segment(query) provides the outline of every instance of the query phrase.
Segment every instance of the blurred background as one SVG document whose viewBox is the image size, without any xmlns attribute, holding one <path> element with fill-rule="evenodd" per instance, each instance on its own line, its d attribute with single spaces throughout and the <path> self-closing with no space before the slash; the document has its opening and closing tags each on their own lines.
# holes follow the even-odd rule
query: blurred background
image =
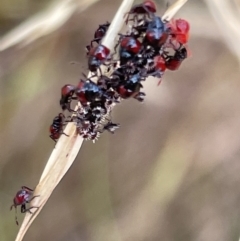
<svg viewBox="0 0 240 241">
<path fill-rule="evenodd" d="M 78 157 L 26 234 L 24 241 L 160 241 L 217 241 L 238 240 L 240 227 L 240 111 L 239 30 L 239 19 L 233 17 L 239 14 L 240 2 L 236 0 L 209 0 L 203 1 L 189 0 L 176 16 L 189 20 L 191 27 L 191 35 L 189 45 L 192 56 L 184 62 L 178 71 L 166 73 L 160 86 L 157 86 L 158 79 L 150 79 L 145 83 L 146 101 L 142 104 L 134 100 L 125 100 L 113 110 L 113 120 L 121 124 L 121 128 L 113 135 L 105 132 L 96 143 L 84 142 Z M 87 71 L 85 47 L 93 37 L 94 32 L 100 24 L 112 19 L 122 1 L 116 0 L 74 0 L 59 0 L 55 2 L 30 0 L 2 0 L 0 7 L 0 192 L 0 241 L 11 241 L 15 239 L 19 228 L 15 223 L 14 212 L 9 210 L 13 197 L 23 184 L 34 188 L 38 182 L 47 160 L 54 147 L 54 142 L 50 139 L 48 130 L 53 118 L 61 111 L 59 105 L 60 89 L 65 83 L 76 84 L 82 73 Z M 159 14 L 163 14 L 166 8 L 166 1 L 157 1 Z M 45 28 L 37 27 L 39 22 L 47 21 Z M 20 224 L 24 216 L 18 209 L 18 216 Z M 72 65 L 73 61 L 80 63 Z"/>
</svg>

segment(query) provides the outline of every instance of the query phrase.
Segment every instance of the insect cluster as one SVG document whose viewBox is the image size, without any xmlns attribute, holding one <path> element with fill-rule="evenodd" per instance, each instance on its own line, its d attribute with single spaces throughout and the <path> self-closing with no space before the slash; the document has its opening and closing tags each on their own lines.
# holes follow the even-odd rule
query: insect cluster
<svg viewBox="0 0 240 241">
<path fill-rule="evenodd" d="M 119 36 L 113 52 L 101 43 L 111 23 L 101 24 L 95 32 L 94 38 L 86 48 L 88 61 L 88 69 L 93 76 L 87 77 L 85 74 L 76 86 L 68 84 L 64 85 L 61 90 L 61 94 L 60 105 L 63 111 L 67 111 L 72 114 L 66 119 L 62 113 L 55 117 L 50 128 L 50 136 L 55 142 L 64 133 L 63 130 L 66 123 L 73 122 L 77 125 L 77 133 L 87 140 L 96 140 L 102 132 L 106 130 L 113 133 L 120 125 L 112 122 L 111 113 L 112 107 L 123 99 L 133 98 L 141 102 L 144 100 L 145 94 L 142 90 L 142 83 L 147 77 L 152 76 L 159 79 L 159 85 L 166 70 L 177 70 L 180 66 L 183 60 L 187 58 L 188 54 L 186 45 L 188 41 L 190 25 L 185 19 L 176 19 L 169 22 L 162 20 L 156 13 L 156 6 L 154 2 L 149 0 L 137 5 L 133 6 L 127 14 L 126 23 L 128 29 L 125 34 L 119 34 Z M 75 110 L 72 109 L 71 104 L 73 100 L 77 100 L 80 104 Z M 102 74 L 101 66 L 106 66 L 106 71 Z"/>
<path fill-rule="evenodd" d="M 89 77 L 83 74 L 83 77 L 76 86 L 69 84 L 64 85 L 61 90 L 61 94 L 60 105 L 63 111 L 67 111 L 71 114 L 66 119 L 64 114 L 60 113 L 53 119 L 53 123 L 50 127 L 50 137 L 56 142 L 64 132 L 64 126 L 69 122 L 74 122 L 77 127 L 77 133 L 87 140 L 95 141 L 103 131 L 107 131 L 113 134 L 120 124 L 113 123 L 111 116 L 112 107 L 123 99 L 133 98 L 141 102 L 144 100 L 145 94 L 142 90 L 142 83 L 147 77 L 152 76 L 159 79 L 159 85 L 166 70 L 177 70 L 180 66 L 184 59 L 188 58 L 188 52 L 186 44 L 188 43 L 190 26 L 186 20 L 182 19 L 176 19 L 169 22 L 162 20 L 156 13 L 156 6 L 153 1 L 149 0 L 134 6 L 127 14 L 126 23 L 128 29 L 125 35 L 120 33 L 113 52 L 101 43 L 111 23 L 101 24 L 95 32 L 93 40 L 86 46 L 88 62 L 88 69 L 93 75 Z M 37 196 L 33 196 L 33 190 L 24 185 L 14 198 L 12 207 L 21 206 L 21 213 L 29 212 L 31 213 L 30 209 L 35 207 L 26 208 L 26 203 L 28 203 Z M 71 105 L 73 100 L 78 101 L 79 105 L 73 110 Z M 101 66 L 106 66 L 106 72 L 102 73 Z M 17 216 L 15 216 L 16 222 L 18 225 Z"/>
</svg>

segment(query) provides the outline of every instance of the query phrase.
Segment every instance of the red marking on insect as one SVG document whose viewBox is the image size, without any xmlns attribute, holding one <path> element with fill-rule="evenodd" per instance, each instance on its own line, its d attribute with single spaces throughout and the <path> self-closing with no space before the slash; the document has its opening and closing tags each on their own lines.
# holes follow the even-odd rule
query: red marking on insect
<svg viewBox="0 0 240 241">
<path fill-rule="evenodd" d="M 166 69 L 166 62 L 164 58 L 165 57 L 163 57 L 159 54 L 154 57 L 152 62 L 151 63 L 147 72 L 147 76 L 151 76 L 159 78 L 158 86 L 161 82 L 161 79 Z"/>
<path fill-rule="evenodd" d="M 63 110 L 67 110 L 66 109 L 71 112 L 75 110 L 72 110 L 70 106 L 71 105 L 71 101 L 74 99 L 75 99 L 77 98 L 73 96 L 75 92 L 76 88 L 75 86 L 68 84 L 66 85 L 64 85 L 61 90 L 61 95 L 60 104 Z"/>
<path fill-rule="evenodd" d="M 151 46 L 155 48 L 160 48 L 166 41 L 168 37 L 168 33 L 166 25 L 161 19 L 160 17 L 155 16 L 152 21 L 149 22 L 148 25 L 146 32 L 146 34 L 143 41 L 145 44 L 149 44 Z"/>
<path fill-rule="evenodd" d="M 140 101 L 143 101 L 143 97 L 146 95 L 142 92 L 140 92 L 140 89 L 143 87 L 141 83 L 141 80 L 143 80 L 143 77 L 139 73 L 129 76 L 128 76 L 126 80 L 120 82 L 118 88 L 117 86 L 117 91 L 122 98 L 126 99 L 131 97 L 136 99 Z"/>
<path fill-rule="evenodd" d="M 170 70 L 177 70 L 180 66 L 184 59 L 186 59 L 188 57 L 188 53 L 186 48 L 183 46 L 182 45 L 179 49 L 175 50 L 175 52 L 173 56 L 167 56 L 166 61 L 166 68 Z"/>
<path fill-rule="evenodd" d="M 100 43 L 102 39 L 105 35 L 110 25 L 110 23 L 108 22 L 104 23 L 106 24 L 99 25 L 98 29 L 97 29 L 94 34 L 94 38 L 95 39 L 91 40 L 91 42 L 90 46 L 92 47 L 92 43 L 95 42 L 99 44 Z"/>
<path fill-rule="evenodd" d="M 21 213 L 23 213 L 28 212 L 32 214 L 32 212 L 30 210 L 33 208 L 39 208 L 33 206 L 29 208 L 26 208 L 26 204 L 31 202 L 34 198 L 40 196 L 38 195 L 33 196 L 33 190 L 25 186 L 22 186 L 22 189 L 19 191 L 18 191 L 13 200 L 13 205 L 11 205 L 10 209 L 11 211 L 14 206 L 15 210 L 15 220 L 17 225 L 18 225 L 17 214 L 17 206 L 21 206 Z"/>
<path fill-rule="evenodd" d="M 174 19 L 176 20 L 171 20 L 171 22 L 167 23 L 168 28 L 169 26 L 170 31 L 170 35 L 171 35 L 173 39 L 175 39 L 181 44 L 186 44 L 188 42 L 189 38 L 189 34 L 190 26 L 189 22 L 183 19 Z"/>
<path fill-rule="evenodd" d="M 89 80 L 80 80 L 79 84 L 78 85 L 76 90 L 76 94 L 78 98 L 82 105 L 86 106 L 88 103 L 89 102 L 93 102 L 97 100 L 100 100 L 102 96 L 102 92 L 98 85 L 93 82 Z"/>
<path fill-rule="evenodd" d="M 122 51 L 124 51 L 124 50 L 133 54 L 135 54 L 139 53 L 140 50 L 142 46 L 141 42 L 133 37 L 126 36 L 128 37 L 123 37 L 120 42 L 120 46 Z"/>
<path fill-rule="evenodd" d="M 131 36 L 127 36 L 121 35 L 119 40 L 115 47 L 114 48 L 116 53 L 116 49 L 119 44 L 120 44 L 119 52 L 120 60 L 120 65 L 125 65 L 128 61 L 133 60 L 140 51 L 142 49 L 142 45 L 140 41 L 136 38 Z"/>
<path fill-rule="evenodd" d="M 160 77 L 159 81 L 157 85 L 159 86 L 161 84 L 162 80 L 162 76 L 164 73 L 166 69 L 166 63 L 164 58 L 160 55 L 154 57 L 155 72 L 158 72 L 159 73 L 159 77 Z"/>
<path fill-rule="evenodd" d="M 146 19 L 146 16 L 149 17 L 155 13 L 156 11 L 156 6 L 154 2 L 150 0 L 147 0 L 143 2 L 144 3 L 134 5 L 129 12 L 126 13 L 124 17 L 127 15 L 126 23 L 127 25 L 128 21 L 135 20 L 139 14 L 143 14 L 145 19 Z M 131 14 L 135 14 L 133 18 L 129 20 L 129 17 Z"/>
<path fill-rule="evenodd" d="M 53 123 L 51 125 L 49 129 L 50 133 L 50 138 L 56 142 L 60 137 L 62 133 L 63 134 L 67 136 L 69 136 L 63 132 L 63 127 L 65 123 L 64 124 L 65 117 L 62 113 L 58 113 L 60 114 L 53 119 Z"/>
<path fill-rule="evenodd" d="M 102 45 L 99 45 L 90 49 L 88 56 L 89 54 L 88 63 L 88 67 L 91 72 L 95 72 L 99 69 L 100 71 L 100 65 L 106 65 L 106 61 L 107 61 L 111 60 L 110 51 L 106 46 Z"/>
<path fill-rule="evenodd" d="M 158 55 L 154 57 L 154 62 L 155 70 L 157 70 L 161 72 L 164 72 L 166 69 L 166 64 L 165 59 L 160 55 Z"/>
</svg>

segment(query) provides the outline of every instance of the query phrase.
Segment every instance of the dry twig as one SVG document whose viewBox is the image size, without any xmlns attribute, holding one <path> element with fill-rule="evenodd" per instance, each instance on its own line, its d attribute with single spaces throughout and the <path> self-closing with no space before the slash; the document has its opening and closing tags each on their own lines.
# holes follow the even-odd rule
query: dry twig
<svg viewBox="0 0 240 241">
<path fill-rule="evenodd" d="M 77 9 L 83 11 L 94 3 L 99 0 L 62 0 L 60 1 L 56 1 L 46 10 L 42 12 L 31 17 L 9 32 L 0 39 L 0 51 L 3 51 L 7 49 L 16 45 L 23 47 L 44 36 L 50 34 L 54 31 L 61 27 L 72 15 Z"/>
<path fill-rule="evenodd" d="M 240 50 L 239 46 L 240 36 L 240 22 L 239 15 L 240 9 L 239 4 L 232 2 L 234 1 L 224 0 L 210 0 L 212 1 L 205 0 L 206 3 L 217 24 L 219 27 L 219 29 L 223 36 L 227 45 L 232 52 L 233 54 L 237 56 L 239 61 L 240 61 Z"/>
</svg>

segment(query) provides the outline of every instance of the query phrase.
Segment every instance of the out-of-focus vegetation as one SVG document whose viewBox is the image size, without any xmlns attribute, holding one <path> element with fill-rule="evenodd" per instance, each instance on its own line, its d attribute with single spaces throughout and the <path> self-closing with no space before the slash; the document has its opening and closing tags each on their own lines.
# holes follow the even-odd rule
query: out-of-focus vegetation
<svg viewBox="0 0 240 241">
<path fill-rule="evenodd" d="M 85 142 L 74 164 L 60 184 L 26 235 L 25 240 L 64 241 L 68 240 L 101 241 L 158 241 L 162 240 L 173 241 L 215 241 L 237 240 L 239 235 L 240 171 L 240 136 L 238 132 L 240 128 L 239 66 L 237 58 L 228 49 L 225 40 L 206 7 L 201 1 L 190 1 L 178 12 L 178 17 L 186 18 L 191 24 L 192 33 L 189 45 L 192 56 L 184 62 L 179 71 L 165 74 L 162 84 L 157 88 L 158 79 L 150 79 L 145 84 L 147 94 L 145 103 L 141 104 L 133 100 L 125 101 L 114 109 L 113 116 L 115 121 L 121 123 L 121 127 L 114 135 L 104 134 L 96 144 Z M 42 38 L 23 48 L 15 46 L 0 53 L 0 147 L 0 241 L 13 241 L 19 228 L 14 223 L 14 212 L 9 212 L 13 197 L 22 184 L 33 188 L 38 182 L 46 161 L 54 147 L 54 143 L 48 136 L 48 128 L 54 116 L 60 112 L 59 101 L 61 86 L 67 83 L 75 84 L 86 69 L 85 47 L 89 42 L 99 24 L 112 19 L 121 1 L 102 0 L 83 12 L 74 14 L 60 29 Z M 1 37 L 26 19 L 49 6 L 49 1 L 11 1 L 0 2 L 0 31 Z M 160 15 L 165 11 L 165 3 L 158 1 Z M 80 64 L 71 65 L 72 60 Z M 20 222 L 23 216 L 19 214 Z"/>
</svg>

